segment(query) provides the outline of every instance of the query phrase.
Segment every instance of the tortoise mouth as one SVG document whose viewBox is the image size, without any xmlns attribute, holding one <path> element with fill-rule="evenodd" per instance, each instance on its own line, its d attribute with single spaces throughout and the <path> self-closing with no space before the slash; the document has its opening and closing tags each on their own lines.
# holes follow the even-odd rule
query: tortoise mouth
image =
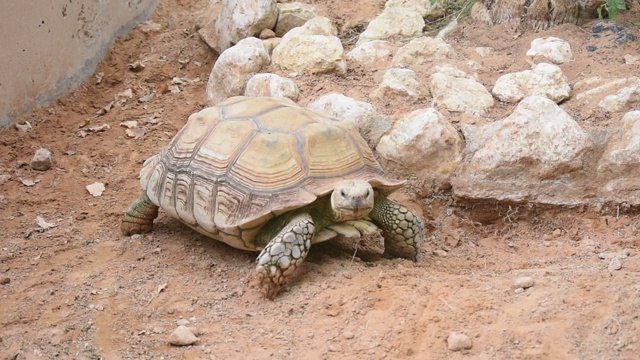
<svg viewBox="0 0 640 360">
<path fill-rule="evenodd" d="M 373 207 L 343 207 L 336 209 L 337 221 L 343 221 L 360 219 L 364 217 L 370 213 Z"/>
</svg>

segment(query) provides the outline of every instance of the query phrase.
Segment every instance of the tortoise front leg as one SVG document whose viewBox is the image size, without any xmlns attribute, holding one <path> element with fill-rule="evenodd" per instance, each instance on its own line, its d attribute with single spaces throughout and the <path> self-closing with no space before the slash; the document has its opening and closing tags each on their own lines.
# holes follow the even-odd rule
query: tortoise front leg
<svg viewBox="0 0 640 360">
<path fill-rule="evenodd" d="M 258 274 L 261 292 L 267 299 L 273 299 L 285 281 L 302 263 L 308 253 L 315 230 L 314 222 L 312 218 L 309 214 L 304 213 L 295 216 L 289 222 L 264 248 L 256 259 L 257 265 L 256 270 Z"/>
<path fill-rule="evenodd" d="M 147 233 L 151 231 L 153 227 L 153 221 L 158 215 L 158 206 L 152 203 L 146 193 L 145 191 L 128 209 L 123 218 L 121 225 L 121 231 L 123 235 L 127 236 L 135 234 Z"/>
<path fill-rule="evenodd" d="M 417 261 L 419 251 L 425 240 L 425 227 L 421 218 L 404 206 L 391 200 L 384 196 L 376 194 L 374 201 L 374 207 L 368 216 L 378 225 L 382 228 L 385 246 L 385 254 L 397 257 L 401 257 Z"/>
</svg>

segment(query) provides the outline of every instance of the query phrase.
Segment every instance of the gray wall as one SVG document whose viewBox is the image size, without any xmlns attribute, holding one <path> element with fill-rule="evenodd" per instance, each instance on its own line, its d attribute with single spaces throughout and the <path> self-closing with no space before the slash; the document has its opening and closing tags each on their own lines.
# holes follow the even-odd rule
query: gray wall
<svg viewBox="0 0 640 360">
<path fill-rule="evenodd" d="M 15 117 L 36 107 L 50 103 L 54 99 L 71 91 L 93 74 L 97 66 L 117 37 L 126 34 L 139 23 L 147 19 L 156 7 L 159 0 L 0 0 L 0 75 L 0 128 L 6 127 Z"/>
</svg>

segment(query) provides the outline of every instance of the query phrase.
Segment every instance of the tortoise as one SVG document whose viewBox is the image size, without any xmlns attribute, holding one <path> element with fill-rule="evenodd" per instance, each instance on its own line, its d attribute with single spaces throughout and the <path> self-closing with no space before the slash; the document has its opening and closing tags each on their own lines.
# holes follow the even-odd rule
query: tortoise
<svg viewBox="0 0 640 360">
<path fill-rule="evenodd" d="M 425 239 L 425 224 L 414 212 L 387 197 L 390 193 L 403 186 L 405 182 L 390 178 L 375 159 L 372 151 L 353 125 L 315 113 L 286 98 L 236 96 L 189 116 L 187 123 L 162 151 L 145 161 L 140 172 L 140 182 L 144 193 L 127 209 L 121 224 L 122 235 L 151 232 L 159 207 L 198 232 L 239 249 L 259 251 L 256 268 L 262 294 L 271 300 L 295 269 L 300 267 L 312 244 L 330 239 L 338 235 L 357 236 L 382 230 L 386 255 L 417 260 L 418 252 Z"/>
</svg>

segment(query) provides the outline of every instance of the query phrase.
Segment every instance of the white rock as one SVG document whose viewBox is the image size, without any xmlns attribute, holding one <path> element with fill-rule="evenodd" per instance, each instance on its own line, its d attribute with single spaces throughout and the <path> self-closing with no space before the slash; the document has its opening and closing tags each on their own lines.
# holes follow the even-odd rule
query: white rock
<svg viewBox="0 0 640 360">
<path fill-rule="evenodd" d="M 455 332 L 451 332 L 447 339 L 447 346 L 450 351 L 458 351 L 471 349 L 473 345 L 472 339 L 468 336 L 464 334 Z"/>
<path fill-rule="evenodd" d="M 431 0 L 388 0 L 385 5 L 385 9 L 394 8 L 404 8 L 413 11 L 418 12 L 423 18 L 432 20 L 440 18 L 446 14 L 446 9 L 442 1 L 436 1 L 433 5 Z"/>
<path fill-rule="evenodd" d="M 549 37 L 547 38 L 540 38 L 534 39 L 531 43 L 531 48 L 527 51 L 526 56 L 531 57 L 543 57 L 554 63 L 559 64 L 565 63 L 572 60 L 573 58 L 570 44 L 566 41 L 555 37 Z"/>
<path fill-rule="evenodd" d="M 347 69 L 343 48 L 340 39 L 336 37 L 337 31 L 328 18 L 320 17 L 316 17 L 306 22 L 302 27 L 297 27 L 286 33 L 278 45 L 274 48 L 272 56 L 272 62 L 284 69 L 296 72 L 321 73 L 326 73 L 333 72 L 341 74 L 345 73 Z"/>
<path fill-rule="evenodd" d="M 456 55 L 453 47 L 440 38 L 435 38 L 424 36 L 411 40 L 411 41 L 399 49 L 393 59 L 393 65 L 397 67 L 409 67 L 426 63 L 431 62 L 436 59 L 447 59 L 452 58 Z"/>
<path fill-rule="evenodd" d="M 394 38 L 399 40 L 413 38 L 421 34 L 425 25 L 423 17 L 417 12 L 410 9 L 399 7 L 392 7 L 386 9 L 378 16 L 371 21 L 363 33 L 359 37 L 357 45 L 374 40 L 384 40 Z"/>
<path fill-rule="evenodd" d="M 414 101 L 430 98 L 430 93 L 428 88 L 424 86 L 413 70 L 409 69 L 391 68 L 384 73 L 383 79 L 376 90 L 371 95 L 384 100 L 389 97 L 398 97 L 407 98 Z"/>
<path fill-rule="evenodd" d="M 48 170 L 52 167 L 53 163 L 53 156 L 50 150 L 44 148 L 40 148 L 36 150 L 36 151 L 31 160 L 30 164 L 31 168 L 36 169 L 34 170 L 44 171 Z"/>
<path fill-rule="evenodd" d="M 292 2 L 290 3 L 279 3 L 278 6 L 279 11 L 278 14 L 278 19 L 275 28 L 275 33 L 277 37 L 281 37 L 292 29 L 304 25 L 309 20 L 317 16 L 317 10 L 311 5 L 298 2 Z"/>
<path fill-rule="evenodd" d="M 86 186 L 87 191 L 92 195 L 95 197 L 98 197 L 102 195 L 106 188 L 104 184 L 99 182 L 94 183 Z"/>
<path fill-rule="evenodd" d="M 553 101 L 543 97 L 531 96 L 521 101 L 513 113 L 506 118 L 483 126 L 466 126 L 463 130 L 467 144 L 466 160 L 452 180 L 454 194 L 461 197 L 518 201 L 532 201 L 560 205 L 578 204 L 585 193 L 585 189 L 572 182 L 573 176 L 584 167 L 583 156 L 593 145 L 591 138 L 576 122 Z"/>
<path fill-rule="evenodd" d="M 307 106 L 311 110 L 327 114 L 333 118 L 342 121 L 350 122 L 358 128 L 365 128 L 376 111 L 375 107 L 369 103 L 351 98 L 339 93 L 330 93 L 319 98 Z"/>
<path fill-rule="evenodd" d="M 387 167 L 395 169 L 399 166 L 403 170 L 416 174 L 419 179 L 433 181 L 440 183 L 447 182 L 462 160 L 464 155 L 463 150 L 464 142 L 454 127 L 434 108 L 416 110 L 397 120 L 389 133 L 381 138 L 376 148 L 378 153 Z"/>
<path fill-rule="evenodd" d="M 640 108 L 640 85 L 632 85 L 620 89 L 616 93 L 607 96 L 599 102 L 598 106 L 608 112 L 613 112 L 624 111 L 635 108 Z"/>
<path fill-rule="evenodd" d="M 475 50 L 478 55 L 479 55 L 483 58 L 485 58 L 493 54 L 494 50 L 493 48 L 489 47 L 477 47 L 473 50 Z"/>
<path fill-rule="evenodd" d="M 239 95 L 243 93 L 247 79 L 255 73 L 259 71 L 270 63 L 269 55 L 262 41 L 256 38 L 248 38 L 242 40 L 232 47 L 226 50 L 220 55 L 213 68 L 208 81 L 206 93 L 207 103 L 210 106 L 218 103 L 229 97 Z"/>
<path fill-rule="evenodd" d="M 537 95 L 546 97 L 558 103 L 570 97 L 571 93 L 571 87 L 567 79 L 558 66 L 547 63 L 539 63 L 531 70 L 526 70 L 521 72 L 506 74 L 498 78 L 494 87 L 492 90 L 492 94 L 502 101 L 514 103 L 519 101 L 528 96 Z"/>
<path fill-rule="evenodd" d="M 243 39 L 249 37 L 257 37 L 263 29 L 273 29 L 276 23 L 278 15 L 278 9 L 276 0 L 223 0 L 221 9 L 216 18 L 214 10 L 207 13 L 209 17 L 205 19 L 199 33 L 208 45 L 221 54 L 226 50 Z M 213 2 L 211 6 L 216 6 Z"/>
<path fill-rule="evenodd" d="M 277 97 L 285 97 L 296 101 L 299 96 L 299 89 L 293 80 L 288 78 L 282 77 L 276 74 L 270 73 L 264 73 L 260 74 L 257 74 L 253 76 L 247 81 L 244 93 L 245 96 L 260 97 L 260 96 Z"/>
<path fill-rule="evenodd" d="M 533 278 L 528 276 L 523 276 L 525 277 L 520 277 L 515 280 L 515 288 L 521 288 L 526 289 L 532 287 L 535 283 L 534 279 Z"/>
<path fill-rule="evenodd" d="M 627 113 L 622 119 L 620 132 L 608 141 L 604 152 L 600 158 L 597 165 L 597 176 L 603 184 L 600 190 L 602 197 L 608 201 L 625 202 L 635 205 L 640 204 L 640 189 L 638 189 L 638 178 L 640 178 L 640 111 L 636 110 Z"/>
<path fill-rule="evenodd" d="M 619 270 L 622 268 L 622 264 L 620 259 L 619 257 L 616 257 L 612 258 L 608 266 L 608 271 L 611 272 Z"/>
<path fill-rule="evenodd" d="M 171 345 L 178 346 L 187 346 L 195 344 L 199 340 L 197 336 L 193 332 L 191 328 L 181 325 L 180 325 L 171 333 L 168 340 Z"/>
<path fill-rule="evenodd" d="M 379 64 L 382 62 L 390 61 L 395 50 L 395 46 L 391 42 L 383 40 L 373 40 L 359 45 L 346 54 L 346 59 L 348 60 L 364 66 L 374 64 Z"/>
<path fill-rule="evenodd" d="M 434 73 L 431 78 L 431 92 L 436 106 L 445 108 L 452 112 L 458 112 L 470 115 L 484 115 L 488 109 L 494 106 L 494 98 L 482 84 L 474 80 L 462 77 L 456 77 L 442 73 Z"/>
</svg>

